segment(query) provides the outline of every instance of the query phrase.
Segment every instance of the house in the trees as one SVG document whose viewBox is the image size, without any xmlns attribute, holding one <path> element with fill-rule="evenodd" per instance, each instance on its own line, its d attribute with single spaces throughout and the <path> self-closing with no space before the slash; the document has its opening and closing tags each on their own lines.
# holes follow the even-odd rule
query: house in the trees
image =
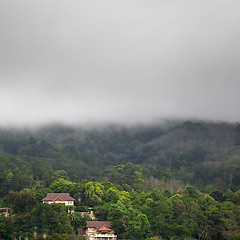
<svg viewBox="0 0 240 240">
<path fill-rule="evenodd" d="M 117 240 L 117 235 L 114 234 L 114 230 L 113 232 L 111 225 L 113 224 L 109 221 L 86 221 L 86 225 L 85 229 L 78 229 L 78 234 L 81 235 L 86 235 L 88 240 Z"/>
<path fill-rule="evenodd" d="M 68 206 L 70 206 L 74 205 L 75 199 L 70 196 L 69 193 L 47 193 L 47 195 L 44 199 L 40 200 L 44 203 L 49 203 L 47 204 L 56 203 L 62 203 Z"/>
</svg>

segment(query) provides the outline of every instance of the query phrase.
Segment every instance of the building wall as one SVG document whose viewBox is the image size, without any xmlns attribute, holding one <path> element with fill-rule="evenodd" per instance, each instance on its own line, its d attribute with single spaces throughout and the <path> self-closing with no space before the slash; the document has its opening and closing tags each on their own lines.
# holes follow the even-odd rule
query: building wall
<svg viewBox="0 0 240 240">
<path fill-rule="evenodd" d="M 105 240 L 103 239 L 110 240 L 117 240 L 117 235 L 112 234 L 114 233 L 105 234 L 97 233 L 96 229 L 94 228 L 87 228 L 86 231 L 86 235 L 88 236 L 88 240 L 102 240 L 100 239 Z"/>
<path fill-rule="evenodd" d="M 69 206 L 70 205 L 74 205 L 74 201 L 54 201 L 56 202 L 52 201 L 44 201 L 42 202 L 50 204 L 55 203 L 62 203 Z"/>
</svg>

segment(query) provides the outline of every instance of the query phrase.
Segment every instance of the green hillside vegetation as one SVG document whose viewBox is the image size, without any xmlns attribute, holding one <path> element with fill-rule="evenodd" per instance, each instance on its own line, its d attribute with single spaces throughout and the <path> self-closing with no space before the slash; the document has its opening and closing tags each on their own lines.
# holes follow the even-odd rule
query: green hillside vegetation
<svg viewBox="0 0 240 240">
<path fill-rule="evenodd" d="M 88 216 L 81 217 L 80 211 L 86 211 L 88 207 L 92 207 L 98 220 L 108 220 L 113 222 L 113 227 L 120 239 L 240 239 L 240 124 L 193 122 L 186 122 L 163 125 L 127 127 L 113 125 L 91 128 L 79 128 L 56 125 L 48 126 L 33 130 L 5 129 L 0 129 L 0 207 L 9 207 L 13 210 L 11 217 L 6 218 L 2 215 L 0 219 L 0 239 L 82 239 L 76 236 L 76 229 L 84 226 L 85 220 L 89 220 Z M 69 192 L 76 200 L 75 213 L 68 214 L 65 206 L 54 204 L 50 205 L 40 203 L 48 192 Z"/>
</svg>

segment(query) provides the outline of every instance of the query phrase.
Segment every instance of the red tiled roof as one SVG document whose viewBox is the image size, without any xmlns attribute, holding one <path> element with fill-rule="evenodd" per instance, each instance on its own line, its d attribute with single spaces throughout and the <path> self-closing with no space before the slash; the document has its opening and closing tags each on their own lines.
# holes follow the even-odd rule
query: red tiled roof
<svg viewBox="0 0 240 240">
<path fill-rule="evenodd" d="M 86 221 L 86 228 L 96 228 L 97 232 L 98 231 L 102 228 L 109 228 L 111 232 L 111 228 L 110 228 L 112 224 L 112 222 L 108 221 Z M 104 231 L 108 231 L 106 230 L 101 230 Z"/>
<path fill-rule="evenodd" d="M 75 199 L 70 196 L 69 193 L 47 193 L 47 196 L 43 199 L 40 201 L 75 201 Z"/>
<path fill-rule="evenodd" d="M 105 225 L 103 226 L 97 230 L 100 231 L 105 231 L 108 232 L 113 230 L 109 228 Z"/>
</svg>

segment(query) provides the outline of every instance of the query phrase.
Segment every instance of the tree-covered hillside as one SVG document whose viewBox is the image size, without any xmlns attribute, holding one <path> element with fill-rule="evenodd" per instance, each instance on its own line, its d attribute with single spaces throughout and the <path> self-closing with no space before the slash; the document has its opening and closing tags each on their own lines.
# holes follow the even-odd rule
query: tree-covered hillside
<svg viewBox="0 0 240 240">
<path fill-rule="evenodd" d="M 47 234 L 49 239 L 76 239 L 75 234 L 76 228 L 84 226 L 84 218 L 78 213 L 92 206 L 99 220 L 109 220 L 113 222 L 115 231 L 121 239 L 145 239 L 149 238 L 178 239 L 236 239 L 240 233 L 239 205 L 240 173 L 240 125 L 223 123 L 188 122 L 160 125 L 127 127 L 114 125 L 84 128 L 53 125 L 35 129 L 0 129 L 0 207 L 9 207 L 12 211 L 12 218 L 0 218 L 0 232 L 3 239 L 18 239 L 25 237 L 33 238 L 32 232 L 38 232 L 38 239 L 44 239 L 42 235 Z M 41 199 L 45 197 L 47 192 L 69 192 L 77 201 L 74 215 L 67 215 L 65 208 L 58 206 L 47 206 L 41 203 Z M 42 213 L 49 212 L 48 218 Z"/>
<path fill-rule="evenodd" d="M 230 187 L 234 190 L 238 189 L 240 184 L 240 174 L 239 170 L 240 156 L 240 126 L 236 124 L 195 122 L 183 122 L 168 127 L 159 125 L 151 126 L 125 127 L 112 125 L 103 127 L 85 129 L 55 125 L 41 128 L 37 130 L 8 130 L 4 129 L 0 130 L 1 162 L 1 179 L 7 187 L 6 181 L 12 176 L 11 184 L 14 190 L 21 190 L 21 185 L 17 179 L 20 177 L 24 187 L 34 181 L 39 180 L 47 181 L 54 171 L 64 169 L 68 174 L 71 180 L 92 179 L 104 179 L 116 181 L 113 170 L 115 166 L 131 162 L 142 166 L 144 178 L 150 184 L 163 184 L 168 179 L 177 180 L 183 184 L 189 184 L 200 187 L 204 187 L 209 184 L 225 188 Z M 26 175 L 22 180 L 21 174 Z"/>
</svg>

